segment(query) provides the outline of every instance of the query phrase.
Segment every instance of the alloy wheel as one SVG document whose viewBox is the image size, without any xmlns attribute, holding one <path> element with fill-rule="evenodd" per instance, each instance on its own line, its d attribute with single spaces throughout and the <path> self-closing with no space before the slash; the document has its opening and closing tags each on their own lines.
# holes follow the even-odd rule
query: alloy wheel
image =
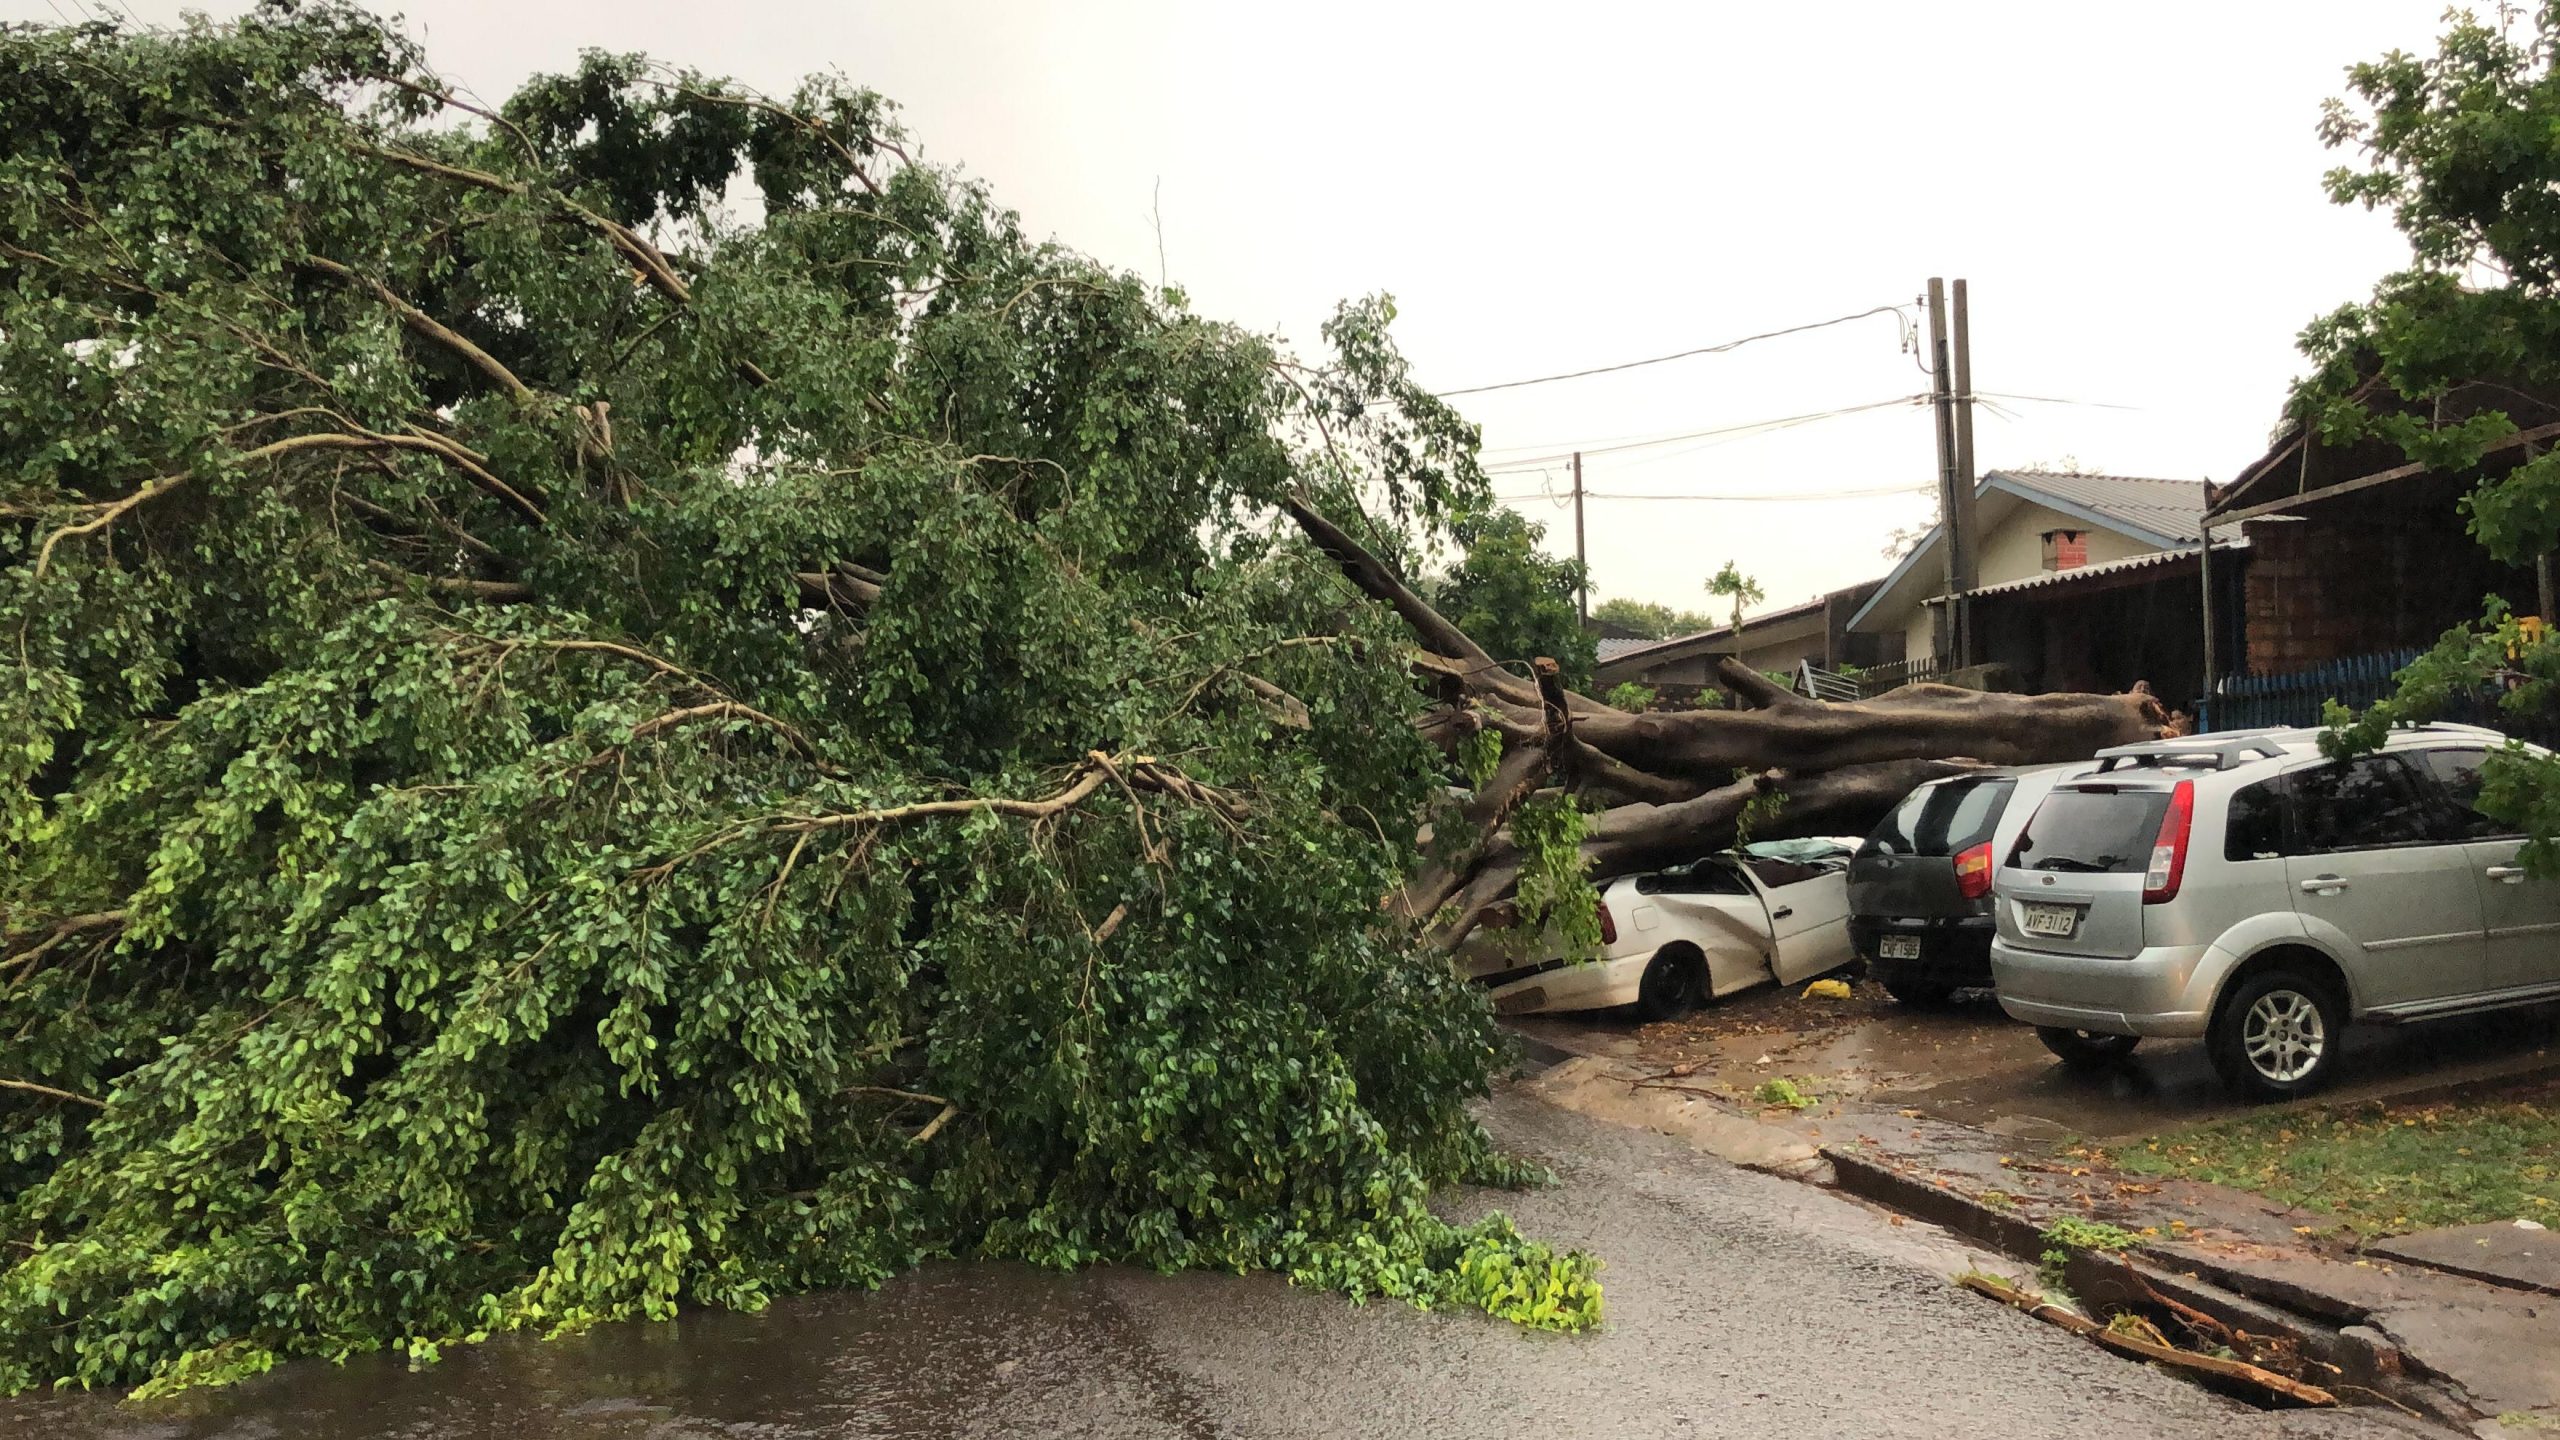
<svg viewBox="0 0 2560 1440">
<path fill-rule="evenodd" d="M 2317 1068 L 2327 1048 L 2326 1026 L 2317 1004 L 2308 996 L 2290 989 L 2276 989 L 2259 996 L 2247 1012 L 2242 1031 L 2243 1049 L 2253 1069 L 2270 1081 L 2285 1085 L 2299 1080 Z"/>
</svg>

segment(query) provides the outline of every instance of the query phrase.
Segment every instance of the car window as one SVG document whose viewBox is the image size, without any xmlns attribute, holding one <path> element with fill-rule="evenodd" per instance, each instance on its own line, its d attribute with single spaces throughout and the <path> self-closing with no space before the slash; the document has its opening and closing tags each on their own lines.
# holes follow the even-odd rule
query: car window
<svg viewBox="0 0 2560 1440">
<path fill-rule="evenodd" d="M 1747 895 L 1752 893 L 1743 878 L 1720 855 L 1637 877 L 1636 886 L 1638 893 Z"/>
<path fill-rule="evenodd" d="M 2451 803 L 2450 823 L 2454 834 L 2464 840 L 2506 838 L 2523 834 L 2514 824 L 2481 813 L 2476 805 L 2482 788 L 2481 770 L 2489 752 L 2484 746 L 2419 750 L 2410 756 L 2422 772 L 2434 779 Z"/>
<path fill-rule="evenodd" d="M 2008 863 L 2039 871 L 2104 874 L 2139 873 L 2147 867 L 2168 803 L 2168 792 L 2091 787 L 2054 789 L 2040 806 L 2011 851 Z"/>
<path fill-rule="evenodd" d="M 1897 855 L 1946 856 L 1988 840 L 2016 783 L 2013 777 L 1992 776 L 1951 780 L 1924 786 L 1911 793 L 1868 837 L 1868 850 Z"/>
<path fill-rule="evenodd" d="M 2296 819 L 2294 853 L 2317 854 L 2441 843 L 2427 797 L 2395 757 L 2367 756 L 2290 774 Z"/>
<path fill-rule="evenodd" d="M 2240 788 L 2230 796 L 2224 834 L 2224 856 L 2227 861 L 2279 858 L 2285 853 L 2285 811 L 2287 787 L 2285 777 L 2279 776 Z"/>
<path fill-rule="evenodd" d="M 1774 857 L 1754 857 L 1747 862 L 1753 874 L 1764 888 L 1772 890 L 1813 880 L 1837 873 L 1837 867 Z"/>
</svg>

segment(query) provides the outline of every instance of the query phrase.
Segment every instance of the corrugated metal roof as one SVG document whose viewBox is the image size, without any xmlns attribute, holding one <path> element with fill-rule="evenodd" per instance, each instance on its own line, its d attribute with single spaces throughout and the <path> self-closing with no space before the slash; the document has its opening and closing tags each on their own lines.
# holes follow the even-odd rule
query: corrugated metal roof
<svg viewBox="0 0 2560 1440">
<path fill-rule="evenodd" d="M 2029 490 L 2041 491 L 2105 518 L 2162 536 L 2185 541 L 2199 541 L 2207 494 L 2204 482 L 2124 476 L 1999 469 L 1984 478 L 2004 477 Z"/>
<path fill-rule="evenodd" d="M 1597 658 L 1603 662 L 1631 652 L 1650 648 L 1666 642 L 1654 638 L 1646 637 L 1604 637 L 1596 640 Z"/>
<path fill-rule="evenodd" d="M 2149 552 L 2117 560 L 2046 573 L 1978 588 L 1967 593 L 1967 598 L 1980 598 L 2075 582 L 2159 566 L 2194 558 L 2199 552 L 2194 546 L 2180 549 Z M 1931 596 L 1922 603 L 1933 606 L 1945 603 L 1945 597 Z M 2217 551 L 2237 548 L 2218 543 L 2213 548 Z"/>
</svg>

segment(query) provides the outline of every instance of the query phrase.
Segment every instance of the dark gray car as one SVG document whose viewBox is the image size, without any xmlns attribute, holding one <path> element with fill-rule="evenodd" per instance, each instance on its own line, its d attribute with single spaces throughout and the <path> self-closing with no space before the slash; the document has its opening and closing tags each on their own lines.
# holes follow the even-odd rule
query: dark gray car
<svg viewBox="0 0 2560 1440">
<path fill-rule="evenodd" d="M 1990 888 L 1997 861 L 2058 779 L 2087 768 L 2083 763 L 1997 770 L 1936 781 L 1918 787 L 1870 833 L 1853 858 L 1848 874 L 1851 945 L 1895 999 L 1908 1004 L 1938 1004 L 1957 988 L 1991 986 L 1990 946 L 1995 930 Z"/>
</svg>

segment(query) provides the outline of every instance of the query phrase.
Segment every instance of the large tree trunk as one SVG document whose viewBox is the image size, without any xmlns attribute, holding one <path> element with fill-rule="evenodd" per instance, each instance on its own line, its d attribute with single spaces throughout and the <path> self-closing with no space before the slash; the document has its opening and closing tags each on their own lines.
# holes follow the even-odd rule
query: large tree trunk
<svg viewBox="0 0 2560 1440">
<path fill-rule="evenodd" d="M 1294 521 L 1361 591 L 1396 610 L 1416 636 L 1413 670 L 1435 684 L 1442 701 L 1415 723 L 1445 749 L 1488 727 L 1503 736 L 1503 757 L 1486 785 L 1435 825 L 1434 857 L 1389 905 L 1420 924 L 1433 944 L 1453 948 L 1516 883 L 1522 859 L 1502 825 L 1542 781 L 1616 803 L 1590 821 L 1581 850 L 1593 881 L 1695 859 L 1735 842 L 1750 803 L 1764 801 L 1750 829 L 1754 839 L 1864 833 L 1916 784 L 1971 768 L 2067 761 L 2164 734 L 2170 717 L 2144 686 L 2124 694 L 2001 695 L 1938 685 L 1911 685 L 1859 703 L 1832 704 L 1797 695 L 1727 657 L 1718 676 L 1736 698 L 1736 708 L 1635 714 L 1562 690 L 1550 661 L 1540 660 L 1527 677 L 1506 668 L 1301 497 L 1286 506 Z"/>
</svg>

